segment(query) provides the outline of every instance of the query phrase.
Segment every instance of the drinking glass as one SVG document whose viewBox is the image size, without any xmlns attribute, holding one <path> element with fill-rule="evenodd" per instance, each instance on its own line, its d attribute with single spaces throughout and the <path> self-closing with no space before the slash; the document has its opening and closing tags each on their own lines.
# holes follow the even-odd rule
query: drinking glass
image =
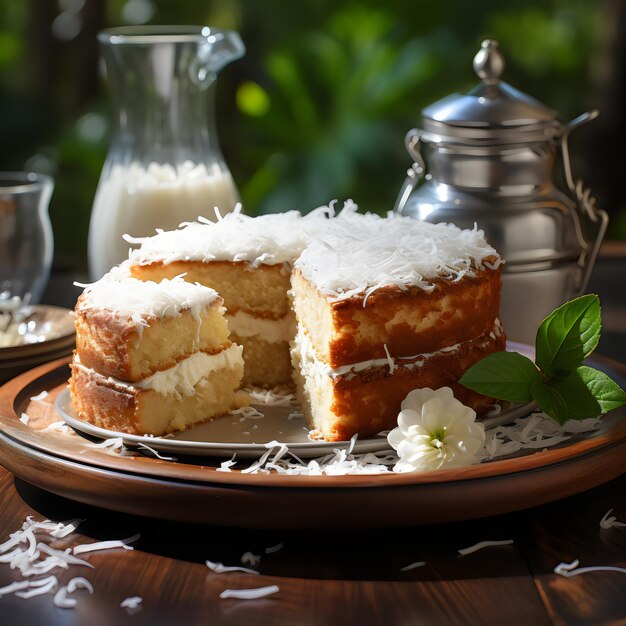
<svg viewBox="0 0 626 626">
<path fill-rule="evenodd" d="M 42 174 L 26 172 L 0 172 L 0 293 L 35 303 L 39 302 L 49 277 L 53 251 L 53 238 L 51 225 L 48 213 L 48 207 L 54 184 L 51 178 Z"/>
</svg>

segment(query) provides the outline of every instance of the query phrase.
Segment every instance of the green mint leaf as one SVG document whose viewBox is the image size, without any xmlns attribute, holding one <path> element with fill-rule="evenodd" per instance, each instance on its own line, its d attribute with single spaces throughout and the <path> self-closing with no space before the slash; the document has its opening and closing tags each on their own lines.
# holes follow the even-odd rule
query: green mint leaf
<svg viewBox="0 0 626 626">
<path fill-rule="evenodd" d="M 598 295 L 591 294 L 580 297 L 566 303 L 555 310 L 544 320 L 538 330 L 536 338 L 536 362 L 541 371 L 549 377 L 564 378 L 575 369 L 591 354 L 598 344 L 601 328 L 601 315 Z"/>
<path fill-rule="evenodd" d="M 600 405 L 602 415 L 611 410 L 618 408 L 626 404 L 626 392 L 604 372 L 587 366 L 580 366 L 577 371 L 584 383 Z"/>
<path fill-rule="evenodd" d="M 459 382 L 466 387 L 484 395 L 513 402 L 523 402 L 532 400 L 531 388 L 534 384 L 541 383 L 541 376 L 536 366 L 530 359 L 516 352 L 499 352 L 487 356 L 467 370 Z"/>
<path fill-rule="evenodd" d="M 532 389 L 533 398 L 544 412 L 562 424 L 571 419 L 579 420 L 598 416 L 626 404 L 626 393 L 612 379 L 602 372 L 586 366 L 580 366 L 568 376 L 562 379 L 554 379 L 533 384 Z"/>
</svg>

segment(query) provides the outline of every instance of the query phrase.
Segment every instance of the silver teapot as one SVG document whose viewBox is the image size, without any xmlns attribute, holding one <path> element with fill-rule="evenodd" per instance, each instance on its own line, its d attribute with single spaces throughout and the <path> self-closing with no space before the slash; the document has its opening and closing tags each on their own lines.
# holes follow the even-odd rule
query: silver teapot
<svg viewBox="0 0 626 626">
<path fill-rule="evenodd" d="M 608 222 L 607 212 L 596 208 L 594 199 L 580 181 L 575 182 L 571 170 L 568 141 L 571 131 L 596 117 L 597 111 L 588 112 L 565 124 L 558 121 L 556 112 L 500 80 L 506 64 L 495 40 L 485 40 L 474 59 L 474 70 L 482 82 L 466 95 L 453 94 L 423 109 L 423 129 L 412 129 L 407 133 L 405 144 L 414 161 L 396 202 L 396 211 L 429 222 L 451 222 L 463 228 L 478 226 L 506 261 L 503 273 L 501 317 L 509 339 L 532 343 L 541 320 L 563 302 L 585 292 Z M 554 169 L 560 159 L 563 181 L 557 185 Z"/>
</svg>

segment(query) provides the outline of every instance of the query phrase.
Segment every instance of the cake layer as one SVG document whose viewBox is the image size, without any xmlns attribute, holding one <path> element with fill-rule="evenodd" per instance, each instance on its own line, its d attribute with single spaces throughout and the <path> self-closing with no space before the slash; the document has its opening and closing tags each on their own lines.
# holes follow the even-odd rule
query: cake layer
<svg viewBox="0 0 626 626">
<path fill-rule="evenodd" d="M 217 354 L 197 353 L 167 370 L 159 372 L 147 379 L 133 384 L 102 375 L 81 363 L 80 358 L 76 354 L 71 366 L 70 390 L 75 409 L 80 418 L 102 428 L 136 434 L 149 434 L 157 436 L 184 429 L 223 414 L 236 406 L 236 391 L 240 384 L 243 373 L 243 363 L 240 346 L 233 345 Z"/>
<path fill-rule="evenodd" d="M 145 281 L 159 281 L 164 277 L 168 278 L 184 274 L 184 279 L 192 283 L 196 282 L 216 290 L 223 299 L 229 315 L 234 315 L 239 311 L 268 319 L 281 319 L 290 311 L 287 293 L 290 286 L 290 268 L 282 264 L 253 266 L 248 262 L 215 261 L 211 262 L 193 261 L 174 261 L 169 263 L 158 262 L 142 265 L 133 265 L 130 270 L 135 278 Z"/>
<path fill-rule="evenodd" d="M 332 368 L 367 360 L 387 357 L 383 346 L 394 356 L 406 356 L 433 352 L 474 338 L 490 332 L 498 315 L 501 279 L 500 268 L 493 270 L 487 268 L 479 269 L 457 281 L 440 279 L 432 280 L 432 289 L 391 286 L 382 287 L 368 296 L 362 294 L 343 299 L 336 299 L 323 293 L 296 268 L 292 276 L 293 302 L 298 323 L 309 335 L 317 358 Z"/>
<path fill-rule="evenodd" d="M 256 386 L 272 388 L 278 385 L 292 384 L 292 371 L 289 341 L 268 342 L 256 337 L 239 337 L 234 331 L 231 336 L 239 345 L 243 346 L 243 356 L 245 363 L 243 382 L 247 386 Z"/>
<path fill-rule="evenodd" d="M 239 337 L 256 338 L 264 341 L 268 343 L 290 342 L 295 335 L 296 329 L 296 324 L 294 315 L 290 312 L 278 319 L 269 319 L 252 315 L 239 310 L 233 315 L 227 314 L 226 317 L 230 331 Z"/>
<path fill-rule="evenodd" d="M 139 381 L 160 370 L 167 369 L 196 351 L 211 353 L 219 352 L 230 344 L 228 338 L 229 334 L 221 298 L 216 296 L 199 310 L 189 308 L 177 310 L 174 315 L 174 307 L 170 310 L 172 314 L 161 317 L 144 313 L 129 314 L 125 311 L 120 312 L 106 308 L 92 306 L 88 295 L 79 297 L 75 312 L 76 344 L 82 363 L 106 376 L 111 376 L 127 381 Z M 142 282 L 131 279 L 134 283 Z M 205 289 L 194 285 L 189 286 Z"/>
<path fill-rule="evenodd" d="M 457 399 L 480 412 L 493 401 L 458 384 L 458 380 L 468 368 L 487 355 L 505 349 L 506 339 L 498 323 L 490 332 L 475 339 L 434 352 L 414 355 L 410 358 L 399 358 L 390 354 L 388 358 L 354 364 L 336 369 L 330 368 L 318 360 L 306 335 L 300 331 L 295 341 L 292 352 L 298 396 L 310 426 L 319 437 L 327 441 L 345 441 L 357 433 L 362 438 L 396 427 L 401 403 L 412 389 L 427 387 L 435 389 L 445 386 L 451 387 Z"/>
</svg>

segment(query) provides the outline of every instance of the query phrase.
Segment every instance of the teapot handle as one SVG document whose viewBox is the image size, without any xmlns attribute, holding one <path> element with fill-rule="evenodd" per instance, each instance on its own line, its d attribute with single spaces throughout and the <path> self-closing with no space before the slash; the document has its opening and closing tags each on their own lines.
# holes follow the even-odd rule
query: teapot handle
<svg viewBox="0 0 626 626">
<path fill-rule="evenodd" d="M 426 168 L 424 160 L 420 150 L 421 136 L 421 130 L 415 128 L 408 131 L 405 137 L 405 145 L 408 152 L 415 162 L 412 165 L 407 171 L 407 177 L 399 192 L 394 209 L 393 211 L 401 214 L 411 193 L 425 173 Z"/>
<path fill-rule="evenodd" d="M 604 237 L 608 226 L 608 214 L 595 206 L 596 198 L 592 196 L 589 188 L 585 189 L 582 180 L 574 181 L 571 165 L 568 142 L 571 131 L 583 124 L 593 120 L 598 116 L 598 111 L 594 110 L 583 114 L 566 124 L 561 136 L 561 146 L 565 179 L 566 183 L 577 206 L 579 216 L 587 221 L 597 225 L 595 238 L 593 242 L 589 242 L 579 257 L 579 264 L 583 270 L 582 280 L 579 286 L 579 293 L 583 294 L 586 290 Z"/>
</svg>

